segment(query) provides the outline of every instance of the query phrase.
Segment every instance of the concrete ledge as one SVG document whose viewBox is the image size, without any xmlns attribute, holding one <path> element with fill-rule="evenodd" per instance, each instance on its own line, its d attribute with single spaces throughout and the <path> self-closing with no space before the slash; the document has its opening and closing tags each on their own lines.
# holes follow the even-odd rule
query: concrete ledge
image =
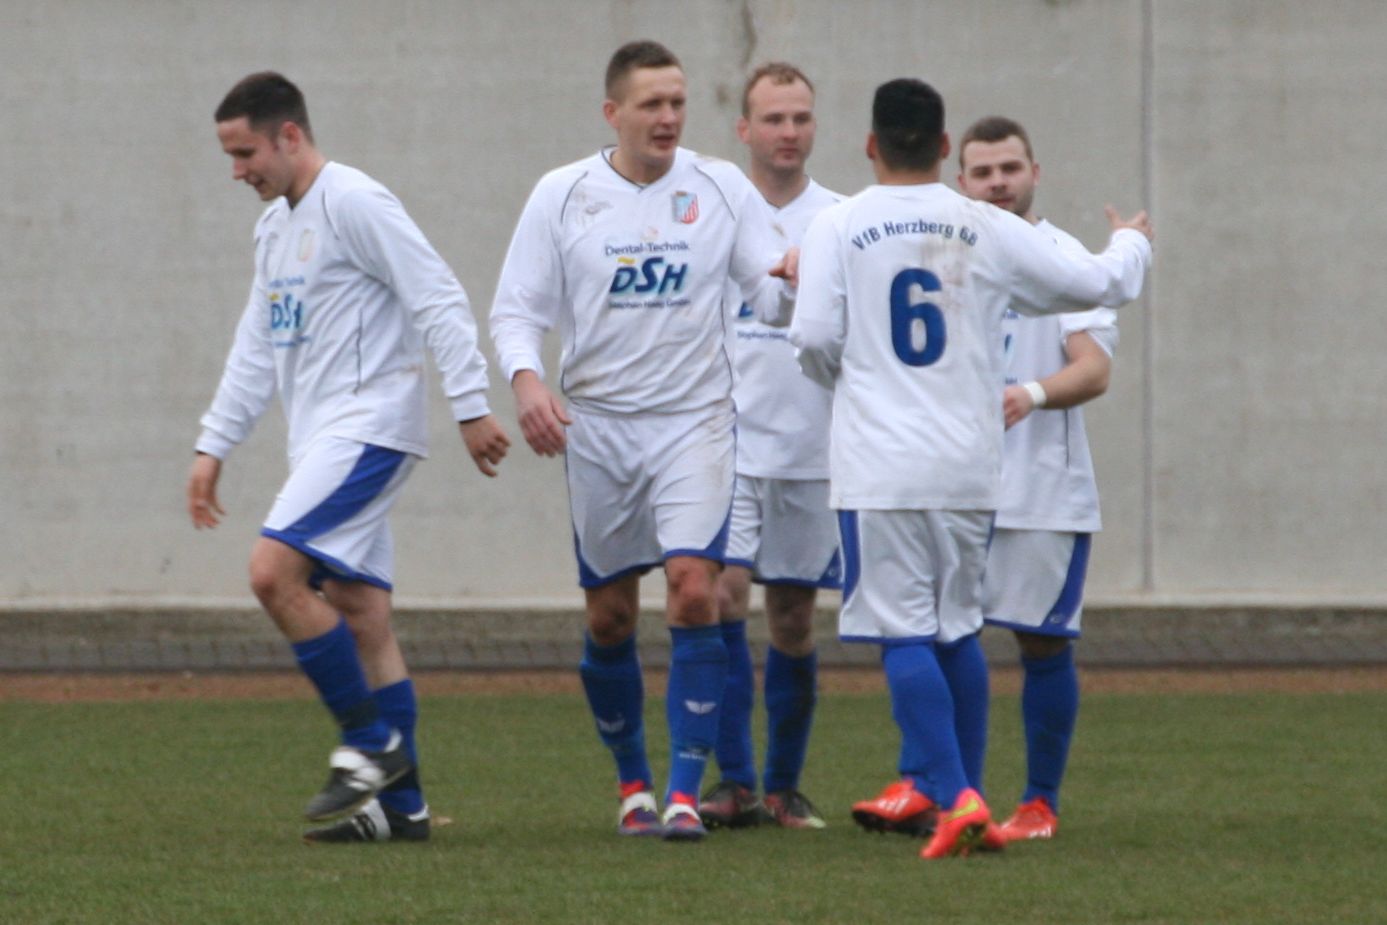
<svg viewBox="0 0 1387 925">
<path fill-rule="evenodd" d="M 1387 609 L 1342 607 L 1275 608 L 1226 606 L 1191 608 L 1101 606 L 1087 609 L 1080 658 L 1086 664 L 1119 667 L 1250 665 L 1387 665 Z M 293 668 L 290 650 L 264 615 L 248 608 L 164 608 L 28 610 L 0 611 L 0 671 L 227 671 Z M 574 609 L 514 609 L 458 610 L 405 608 L 396 613 L 397 631 L 411 665 L 420 669 L 575 668 L 580 656 L 584 620 Z M 815 619 L 821 662 L 827 665 L 874 665 L 880 656 L 875 646 L 843 644 L 836 639 L 836 612 L 824 608 Z M 668 636 L 659 612 L 642 614 L 639 635 L 642 660 L 651 667 L 668 664 Z M 988 660 L 997 664 L 1015 661 L 1015 646 L 1005 631 L 990 630 L 983 635 Z M 754 613 L 748 631 L 758 658 L 764 653 L 765 621 Z"/>
</svg>

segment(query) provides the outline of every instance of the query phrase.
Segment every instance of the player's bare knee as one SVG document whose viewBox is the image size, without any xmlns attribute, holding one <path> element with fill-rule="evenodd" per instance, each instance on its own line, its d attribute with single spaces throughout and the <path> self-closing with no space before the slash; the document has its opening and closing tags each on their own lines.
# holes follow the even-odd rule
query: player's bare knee
<svg viewBox="0 0 1387 925">
<path fill-rule="evenodd" d="M 766 588 L 766 611 L 771 644 L 779 651 L 792 657 L 801 657 L 813 650 L 813 626 L 815 591 L 811 588 L 772 585 Z"/>
<path fill-rule="evenodd" d="M 717 622 L 718 616 L 717 593 L 717 564 L 709 561 L 694 559 L 667 562 L 668 597 L 667 612 L 670 624 L 677 626 L 688 627 L 709 625 Z"/>
</svg>

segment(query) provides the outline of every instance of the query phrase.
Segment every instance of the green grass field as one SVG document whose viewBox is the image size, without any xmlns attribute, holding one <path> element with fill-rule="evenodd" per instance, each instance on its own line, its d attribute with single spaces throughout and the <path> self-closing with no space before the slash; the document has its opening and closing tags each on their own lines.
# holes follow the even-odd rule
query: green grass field
<svg viewBox="0 0 1387 925">
<path fill-rule="evenodd" d="M 821 700 L 804 788 L 831 820 L 823 833 L 758 830 L 718 833 L 696 846 L 617 839 L 610 764 L 578 695 L 435 697 L 424 701 L 424 770 L 434 812 L 457 818 L 425 845 L 305 846 L 297 840 L 299 807 L 320 782 L 333 737 L 325 715 L 309 701 L 72 704 L 0 703 L 0 770 L 6 783 L 0 827 L 0 923 L 224 923 L 607 922 L 890 923 L 915 921 L 997 923 L 1387 923 L 1387 822 L 1384 818 L 1387 694 L 1366 694 L 1092 695 L 1085 700 L 1067 784 L 1061 838 L 966 860 L 920 862 L 917 841 L 856 831 L 846 808 L 893 778 L 896 741 L 884 694 L 826 695 Z M 1015 696 L 995 701 L 988 792 L 998 813 L 1011 808 L 1021 780 Z M 650 704 L 652 757 L 662 771 L 662 703 Z"/>
</svg>

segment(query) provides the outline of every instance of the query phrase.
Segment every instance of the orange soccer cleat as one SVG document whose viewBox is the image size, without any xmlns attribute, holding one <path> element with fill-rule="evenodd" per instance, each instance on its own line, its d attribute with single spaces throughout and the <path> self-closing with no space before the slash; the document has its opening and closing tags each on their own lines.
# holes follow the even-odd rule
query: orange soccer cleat
<svg viewBox="0 0 1387 925">
<path fill-rule="evenodd" d="M 875 798 L 855 803 L 852 807 L 852 814 L 855 821 L 866 830 L 878 832 L 894 832 L 919 837 L 926 837 L 934 830 L 937 807 L 933 801 L 915 788 L 913 781 L 906 778 L 890 784 Z"/>
<path fill-rule="evenodd" d="M 984 846 L 995 851 L 1002 844 L 994 838 L 989 838 L 989 828 L 993 827 L 990 811 L 976 790 L 968 787 L 958 795 L 952 808 L 945 812 L 940 812 L 933 836 L 920 853 L 923 859 L 936 859 L 954 856 L 966 856 L 975 849 Z"/>
<path fill-rule="evenodd" d="M 1017 811 L 1000 826 L 1002 836 L 1007 842 L 1034 839 L 1049 839 L 1056 836 L 1058 828 L 1058 818 L 1045 798 L 1039 796 L 1018 806 Z"/>
</svg>

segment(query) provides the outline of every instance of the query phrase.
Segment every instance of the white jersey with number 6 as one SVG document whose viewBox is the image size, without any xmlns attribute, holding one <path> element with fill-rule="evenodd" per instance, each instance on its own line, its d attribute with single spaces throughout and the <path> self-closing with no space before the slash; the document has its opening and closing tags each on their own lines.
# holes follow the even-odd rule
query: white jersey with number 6
<svg viewBox="0 0 1387 925">
<path fill-rule="evenodd" d="M 835 390 L 830 456 L 831 504 L 837 509 L 995 510 L 999 502 L 1002 429 L 1000 392 L 1003 375 L 1001 323 L 1008 306 L 1029 314 L 1082 310 L 1096 304 L 1117 306 L 1138 296 L 1151 255 L 1148 239 L 1135 230 L 1118 230 L 1102 255 L 1071 254 L 1021 218 L 985 203 L 972 201 L 940 184 L 873 186 L 820 214 L 807 232 L 801 257 L 798 300 L 790 335 L 805 373 Z"/>
</svg>

